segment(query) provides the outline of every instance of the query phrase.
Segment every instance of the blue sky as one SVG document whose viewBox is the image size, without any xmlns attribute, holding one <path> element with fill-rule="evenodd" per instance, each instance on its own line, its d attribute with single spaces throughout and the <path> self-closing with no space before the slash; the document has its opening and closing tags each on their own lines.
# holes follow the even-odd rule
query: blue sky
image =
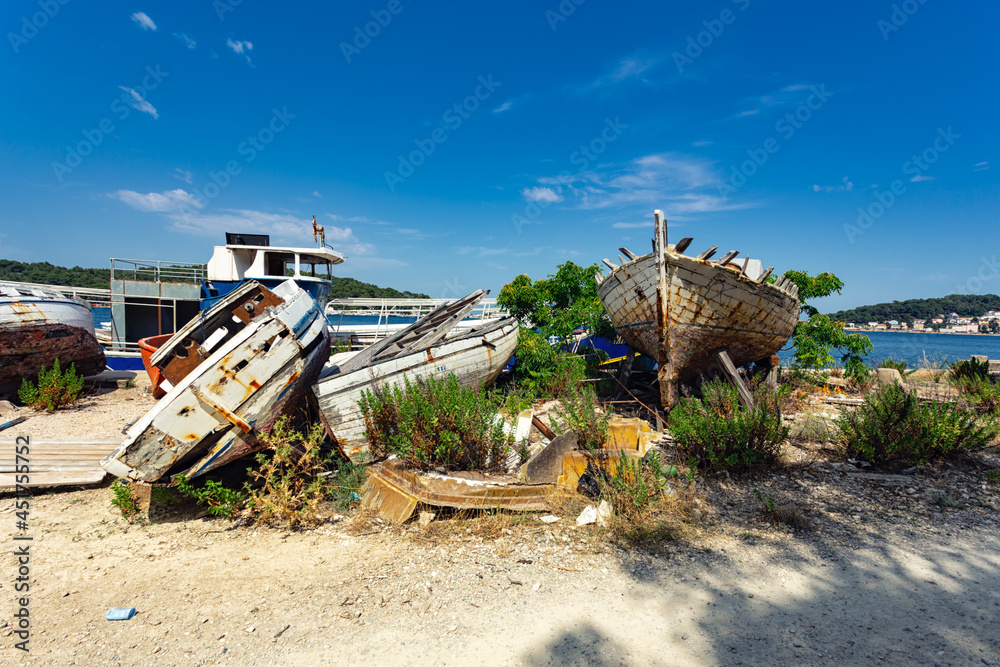
<svg viewBox="0 0 1000 667">
<path fill-rule="evenodd" d="M 226 231 L 271 233 L 273 242 L 309 246 L 312 214 L 326 227 L 328 242 L 349 256 L 338 274 L 440 297 L 501 286 L 519 273 L 542 278 L 567 259 L 586 265 L 614 255 L 621 244 L 642 255 L 650 249 L 653 209 L 665 210 L 672 240 L 693 236 L 692 253 L 713 245 L 746 253 L 782 270 L 833 271 L 847 283 L 845 293 L 820 304 L 826 311 L 884 300 L 1000 291 L 997 39 L 1000 10 L 994 3 L 926 1 L 807 3 L 748 0 L 663 4 L 590 0 L 461 3 L 414 0 L 332 3 L 221 0 L 196 2 L 85 3 L 81 0 L 5 1 L 0 69 L 0 258 L 107 267 L 109 257 L 206 261 Z"/>
</svg>

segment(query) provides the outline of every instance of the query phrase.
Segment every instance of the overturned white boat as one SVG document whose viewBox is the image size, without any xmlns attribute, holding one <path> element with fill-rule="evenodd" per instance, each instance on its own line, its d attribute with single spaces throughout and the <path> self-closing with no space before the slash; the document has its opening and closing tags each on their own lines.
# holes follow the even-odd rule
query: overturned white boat
<svg viewBox="0 0 1000 667">
<path fill-rule="evenodd" d="M 452 373 L 456 375 L 461 385 L 473 387 L 493 383 L 513 356 L 517 344 L 518 324 L 512 317 L 485 324 L 449 338 L 445 338 L 486 293 L 479 291 L 435 310 L 403 331 L 359 353 L 345 353 L 331 358 L 313 389 L 326 430 L 343 455 L 355 460 L 365 460 L 368 451 L 363 414 L 357 405 L 363 390 L 370 389 L 373 382 L 396 383 L 428 376 L 445 377 Z"/>
<path fill-rule="evenodd" d="M 615 328 L 629 346 L 658 362 L 661 403 L 667 408 L 677 402 L 677 383 L 689 381 L 708 369 L 720 365 L 720 356 L 725 356 L 737 367 L 769 358 L 786 343 L 793 333 L 799 314 L 798 287 L 783 276 L 773 284 L 766 281 L 773 269 L 762 270 L 759 260 L 737 259 L 738 251 L 730 251 L 716 261 L 710 260 L 719 247 L 713 246 L 695 257 L 683 255 L 692 239 L 686 237 L 674 245 L 668 245 L 666 222 L 661 211 L 655 211 L 654 253 L 638 256 L 624 248 L 620 249 L 626 257 L 619 266 L 608 259 L 603 260 L 612 270 L 608 277 L 598 276 L 598 294 Z"/>
<path fill-rule="evenodd" d="M 23 379 L 33 380 L 42 369 L 51 367 L 57 357 L 63 370 L 73 364 L 76 371 L 83 375 L 93 375 L 104 370 L 106 362 L 105 355 L 96 338 L 91 308 L 87 302 L 58 292 L 28 286 L 0 285 L 0 392 L 16 391 Z"/>
<path fill-rule="evenodd" d="M 329 355 L 329 337 L 321 307 L 307 292 L 289 279 L 270 290 L 255 281 L 246 282 L 190 322 L 157 350 L 150 361 L 165 377 L 166 394 L 155 407 L 128 429 L 126 442 L 102 461 L 102 467 L 116 476 L 151 483 L 166 475 L 195 477 L 262 448 L 258 435 L 269 430 L 277 418 L 295 412 Z"/>
</svg>

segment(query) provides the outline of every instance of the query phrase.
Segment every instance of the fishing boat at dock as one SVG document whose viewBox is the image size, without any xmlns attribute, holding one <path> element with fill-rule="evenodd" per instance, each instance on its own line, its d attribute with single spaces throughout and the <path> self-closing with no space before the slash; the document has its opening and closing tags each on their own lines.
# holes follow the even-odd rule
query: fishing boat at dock
<svg viewBox="0 0 1000 667">
<path fill-rule="evenodd" d="M 148 483 L 182 474 L 191 479 L 263 448 L 259 435 L 268 431 L 277 419 L 297 412 L 330 353 L 329 335 L 320 305 L 304 290 L 288 279 L 271 290 L 252 280 L 245 283 L 218 301 L 213 307 L 190 321 L 151 355 L 150 363 L 162 377 L 161 387 L 167 392 L 157 405 L 128 429 L 124 443 L 101 462 L 104 468 L 116 476 Z"/>
<path fill-rule="evenodd" d="M 767 359 L 785 345 L 793 333 L 799 314 L 798 287 L 783 275 L 774 284 L 767 281 L 773 269 L 762 270 L 759 260 L 737 259 L 738 251 L 730 251 L 715 262 L 711 259 L 719 247 L 713 246 L 695 257 L 683 254 L 693 239 L 685 238 L 674 244 L 668 244 L 666 221 L 660 210 L 654 214 L 654 253 L 638 256 L 622 247 L 621 265 L 604 259 L 611 271 L 608 276 L 598 275 L 598 294 L 613 324 L 628 346 L 657 361 L 661 401 L 665 408 L 676 404 L 679 383 L 689 382 L 712 367 L 718 367 L 721 356 L 727 358 L 737 367 Z"/>
<path fill-rule="evenodd" d="M 50 290 L 0 285 L 0 393 L 16 391 L 24 379 L 34 380 L 42 369 L 51 367 L 57 357 L 63 370 L 73 363 L 76 371 L 83 375 L 94 375 L 104 370 L 106 362 L 104 352 L 96 339 L 91 307 L 86 301 Z"/>
</svg>

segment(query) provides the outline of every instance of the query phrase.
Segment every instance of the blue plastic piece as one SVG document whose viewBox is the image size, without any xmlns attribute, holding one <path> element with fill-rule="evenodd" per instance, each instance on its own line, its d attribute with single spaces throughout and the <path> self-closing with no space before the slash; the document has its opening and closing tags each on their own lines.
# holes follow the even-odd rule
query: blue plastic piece
<svg viewBox="0 0 1000 667">
<path fill-rule="evenodd" d="M 117 608 L 109 610 L 106 615 L 106 620 L 112 621 L 127 620 L 131 619 L 136 614 L 136 609 L 134 608 Z"/>
</svg>

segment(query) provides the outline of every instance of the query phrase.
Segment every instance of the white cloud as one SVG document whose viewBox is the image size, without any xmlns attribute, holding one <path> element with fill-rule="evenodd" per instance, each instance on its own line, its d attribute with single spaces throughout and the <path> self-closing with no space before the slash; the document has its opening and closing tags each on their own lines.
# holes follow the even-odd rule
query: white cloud
<svg viewBox="0 0 1000 667">
<path fill-rule="evenodd" d="M 815 192 L 827 192 L 827 193 L 840 191 L 841 192 L 851 192 L 854 188 L 854 184 L 850 181 L 848 177 L 843 177 L 841 185 L 831 186 L 823 186 L 816 184 L 812 185 L 811 189 Z"/>
<path fill-rule="evenodd" d="M 129 190 L 120 190 L 110 195 L 137 210 L 148 212 L 162 212 L 166 213 L 179 211 L 185 208 L 200 208 L 204 205 L 192 194 L 182 189 L 177 189 L 159 193 L 142 194 Z"/>
<path fill-rule="evenodd" d="M 192 172 L 183 170 L 179 168 L 175 168 L 175 172 L 174 177 L 184 181 L 189 184 L 193 184 L 193 176 Z"/>
<path fill-rule="evenodd" d="M 232 49 L 234 53 L 245 55 L 247 62 L 252 65 L 252 62 L 249 53 L 254 48 L 252 43 L 248 41 L 240 41 L 229 38 L 227 41 L 227 46 Z"/>
<path fill-rule="evenodd" d="M 508 110 L 512 108 L 514 102 L 510 101 L 506 101 L 498 107 L 492 110 L 495 113 L 501 113 Z"/>
<path fill-rule="evenodd" d="M 317 191 L 313 191 L 311 194 L 315 197 L 321 199 L 322 199 L 322 194 Z"/>
<path fill-rule="evenodd" d="M 974 171 L 981 171 L 989 169 L 989 164 L 988 160 L 983 162 L 977 163 L 974 167 Z"/>
<path fill-rule="evenodd" d="M 539 186 L 537 187 L 527 187 L 521 190 L 521 193 L 528 201 L 552 203 L 560 202 L 564 199 L 562 195 L 558 193 L 557 189 L 553 189 L 548 187 Z"/>
<path fill-rule="evenodd" d="M 661 63 L 662 57 L 645 57 L 637 55 L 633 55 L 624 58 L 616 63 L 611 71 L 599 77 L 589 84 L 578 88 L 576 92 L 585 93 L 611 87 L 624 82 L 632 80 L 649 83 L 648 79 L 645 75 Z"/>
<path fill-rule="evenodd" d="M 174 36 L 183 42 L 188 49 L 196 49 L 197 43 L 191 38 L 183 33 L 173 33 Z"/>
<path fill-rule="evenodd" d="M 714 144 L 714 141 L 704 140 L 702 141 L 696 141 L 692 143 L 693 146 L 698 147 L 702 147 Z"/>
<path fill-rule="evenodd" d="M 509 254 L 511 249 L 507 248 L 494 248 L 479 246 L 463 246 L 456 249 L 456 252 L 461 255 L 471 254 L 475 254 L 476 257 L 485 257 Z"/>
<path fill-rule="evenodd" d="M 934 177 L 921 174 L 917 174 L 919 175 L 914 176 L 909 180 L 912 182 L 920 182 L 934 180 Z"/>
<path fill-rule="evenodd" d="M 488 268 L 489 267 L 498 270 L 505 271 L 509 270 L 507 266 L 501 265 L 494 263 L 491 262 L 487 263 Z"/>
<path fill-rule="evenodd" d="M 136 12 L 131 15 L 132 20 L 144 30 L 156 31 L 157 27 L 151 18 L 143 12 Z"/>
<path fill-rule="evenodd" d="M 240 54 L 251 51 L 253 48 L 253 44 L 248 41 L 235 41 L 231 38 L 227 39 L 227 44 L 235 53 Z"/>
<path fill-rule="evenodd" d="M 670 215 L 744 209 L 754 204 L 729 202 L 721 195 L 719 188 L 725 179 L 715 171 L 711 162 L 704 159 L 676 153 L 659 153 L 643 156 L 624 164 L 610 164 L 566 178 L 559 176 L 538 179 L 541 184 L 562 186 L 562 191 L 575 199 L 575 208 L 588 210 L 611 208 L 635 207 L 640 210 L 658 208 L 665 210 Z"/>
<path fill-rule="evenodd" d="M 627 229 L 648 228 L 652 228 L 652 223 L 646 221 L 644 222 L 617 222 L 612 225 L 613 228 L 618 229 Z"/>
<path fill-rule="evenodd" d="M 154 106 L 142 97 L 142 95 L 133 89 L 125 86 L 119 86 L 120 89 L 126 93 L 122 98 L 123 100 L 135 109 L 142 112 L 147 113 L 158 120 L 158 113 Z"/>
</svg>

